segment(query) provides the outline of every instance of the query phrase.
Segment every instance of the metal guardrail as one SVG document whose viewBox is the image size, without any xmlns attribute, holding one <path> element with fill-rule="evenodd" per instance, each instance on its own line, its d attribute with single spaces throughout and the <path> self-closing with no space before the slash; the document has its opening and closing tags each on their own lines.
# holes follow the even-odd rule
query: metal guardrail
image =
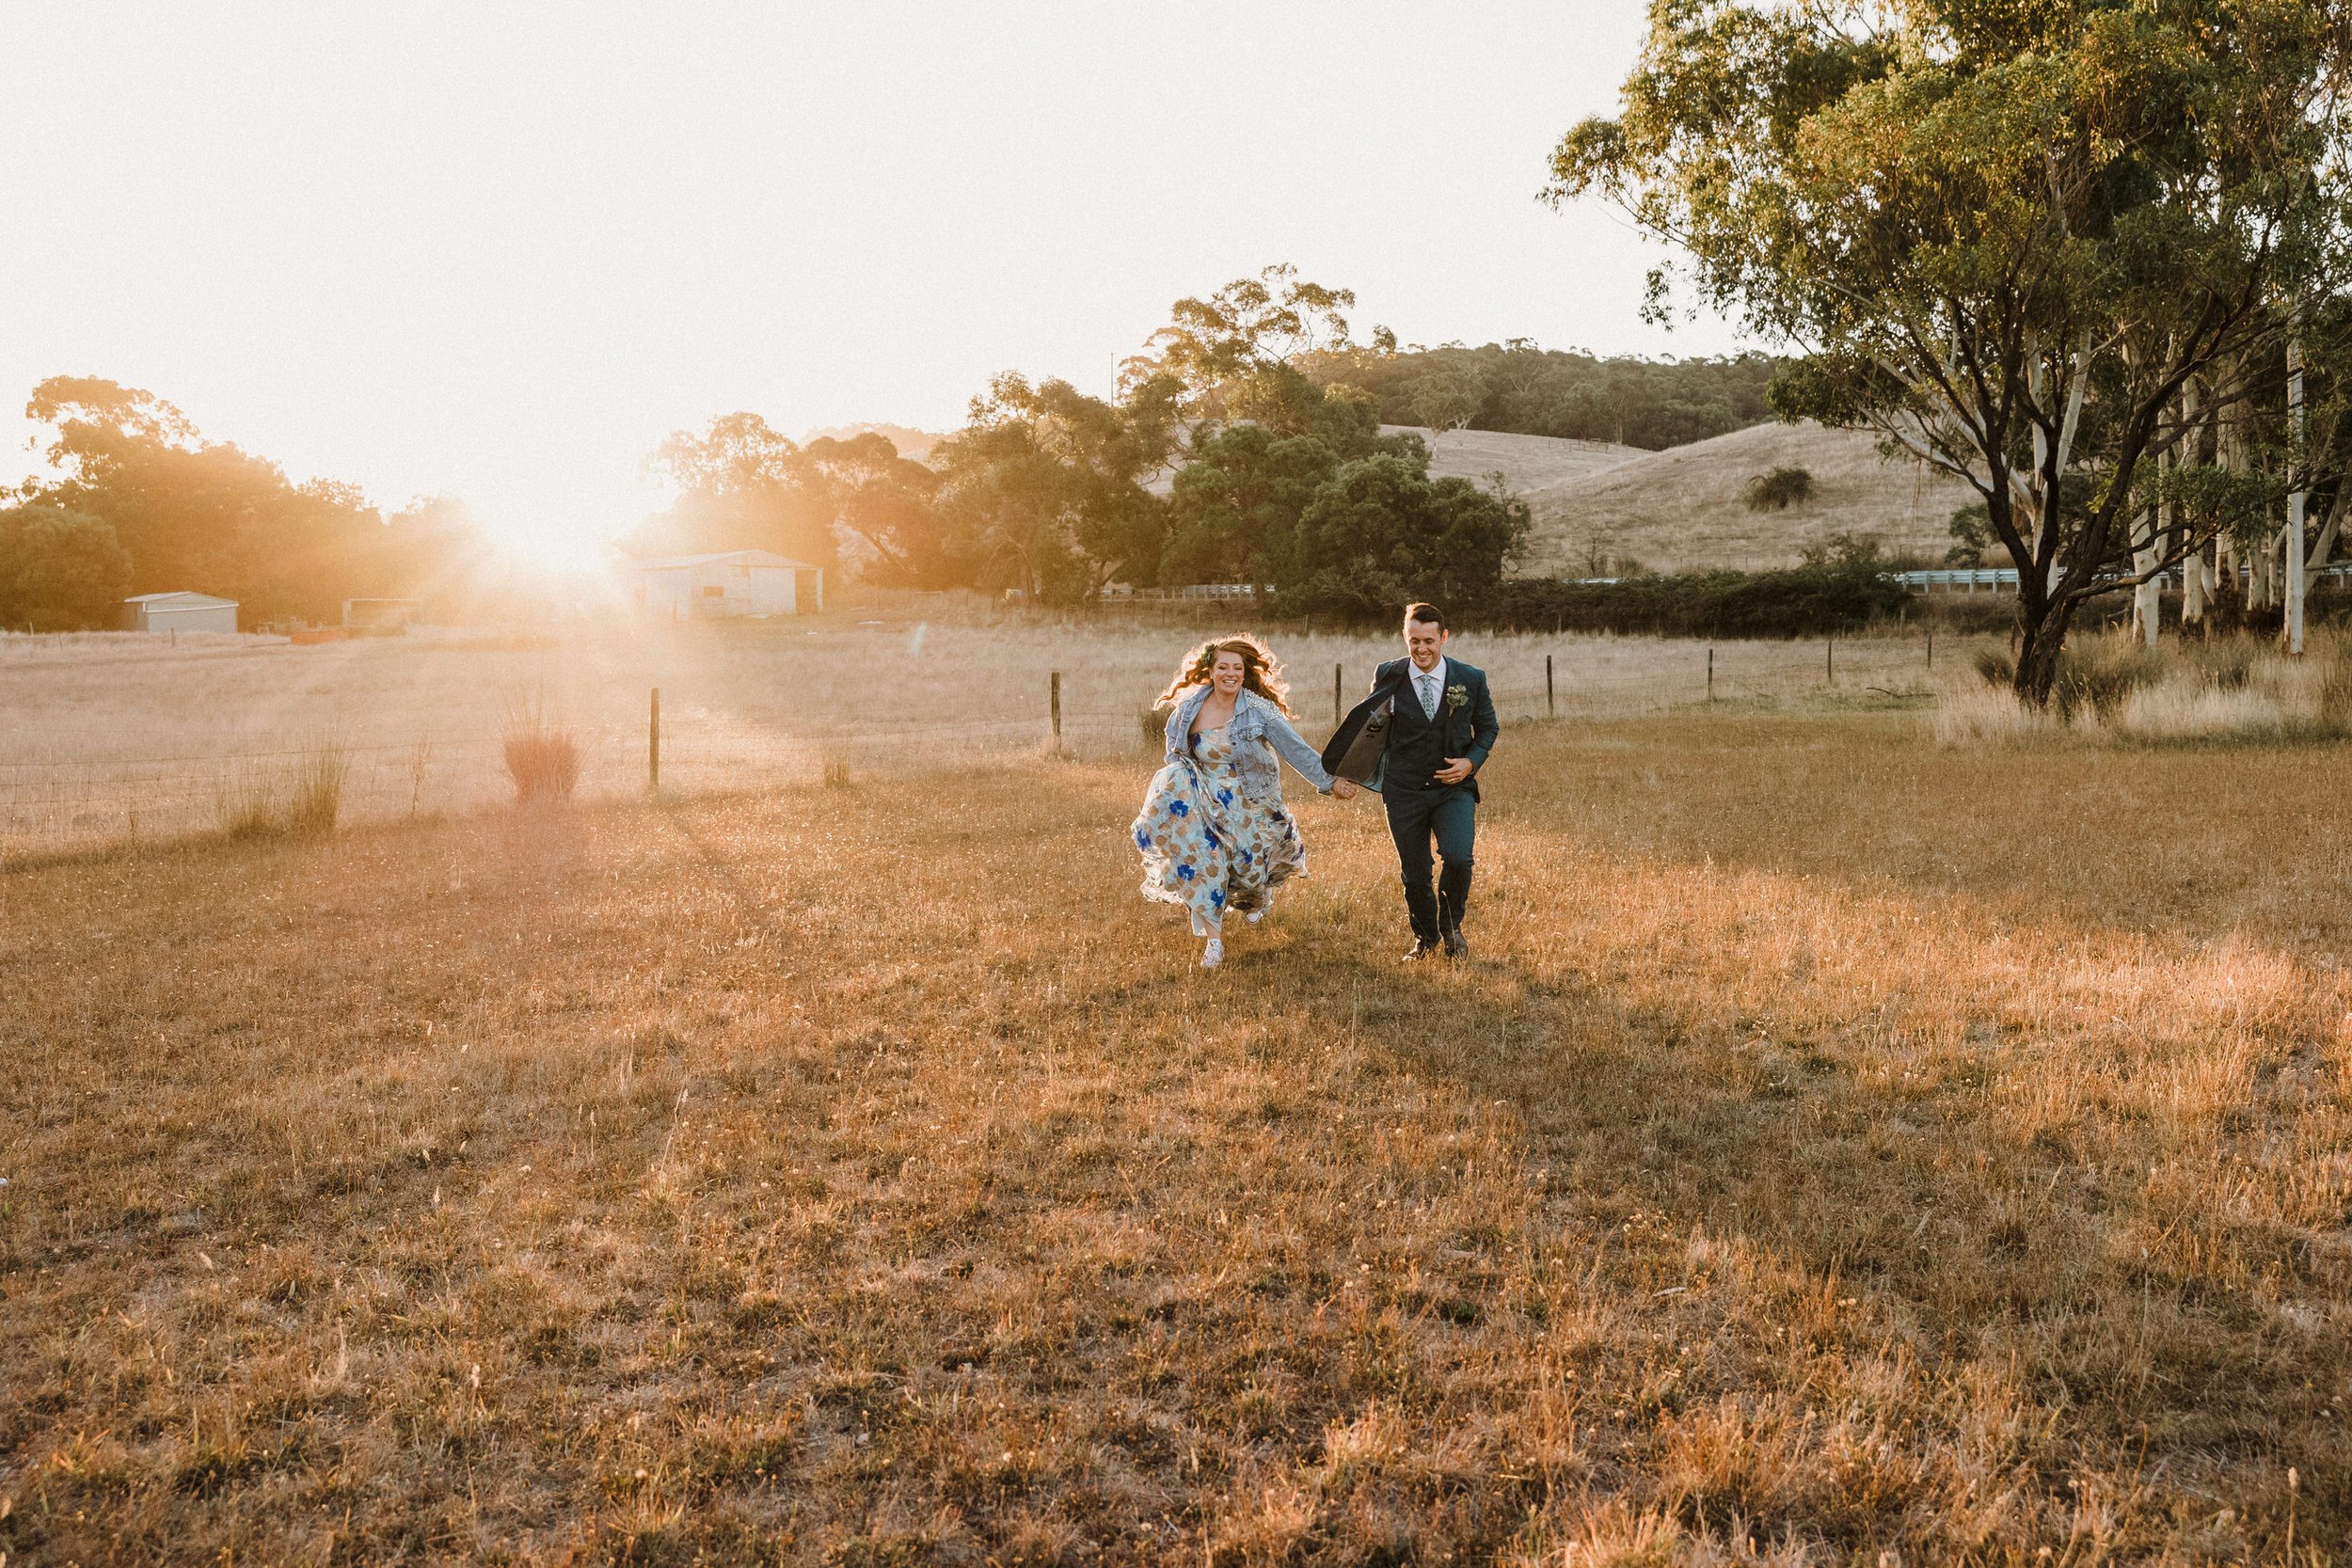
<svg viewBox="0 0 2352 1568">
<path fill-rule="evenodd" d="M 2019 572 L 2013 568 L 1941 569 L 1902 571 L 1889 574 L 1892 579 L 1913 588 L 1974 592 L 1980 587 L 1989 589 L 2014 588 L 2019 582 Z M 2308 569 L 2312 577 L 2334 578 L 2352 576 L 2352 562 Z M 2158 580 L 2167 587 L 2179 587 L 2182 578 L 2178 568 L 2163 573 Z M 2251 581 L 2251 567 L 2240 565 L 2237 574 L 2240 583 Z"/>
<path fill-rule="evenodd" d="M 1988 589 L 2013 588 L 2019 583 L 2019 572 L 2014 568 L 1962 568 L 1904 571 L 1889 574 L 1893 579 L 1909 587 L 1921 588 L 1943 588 L 1953 591 L 1974 592 L 1980 587 Z"/>
</svg>

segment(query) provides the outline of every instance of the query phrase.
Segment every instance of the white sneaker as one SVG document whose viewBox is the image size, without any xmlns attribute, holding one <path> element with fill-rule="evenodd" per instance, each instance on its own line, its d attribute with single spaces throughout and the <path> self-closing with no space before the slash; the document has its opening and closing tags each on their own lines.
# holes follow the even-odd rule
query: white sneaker
<svg viewBox="0 0 2352 1568">
<path fill-rule="evenodd" d="M 1248 911 L 1245 918 L 1248 924 L 1253 925 L 1261 923 L 1264 916 L 1265 911 L 1263 908 Z"/>
<path fill-rule="evenodd" d="M 1208 969 L 1219 966 L 1224 958 L 1224 946 L 1220 938 L 1211 938 L 1206 942 L 1200 967 Z"/>
</svg>

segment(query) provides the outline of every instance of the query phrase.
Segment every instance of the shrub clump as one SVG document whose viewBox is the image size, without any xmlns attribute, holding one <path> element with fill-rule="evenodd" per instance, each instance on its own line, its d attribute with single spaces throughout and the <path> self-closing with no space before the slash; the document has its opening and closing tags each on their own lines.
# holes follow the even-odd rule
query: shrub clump
<svg viewBox="0 0 2352 1568">
<path fill-rule="evenodd" d="M 1813 493 L 1813 479 L 1808 469 L 1801 467 L 1782 466 L 1749 479 L 1744 487 L 1745 504 L 1753 511 L 1782 510 L 1809 499 Z"/>
<path fill-rule="evenodd" d="M 2103 721 L 2113 718 L 2132 692 L 2156 684 L 2165 674 L 2163 660 L 2136 641 L 2109 637 L 2070 642 L 2061 650 L 2051 689 L 2051 706 L 2060 720 L 2071 721 L 2080 713 Z M 2006 689 L 2013 685 L 2016 670 L 2014 658 L 1999 649 L 1979 651 L 1973 661 L 1976 673 L 1988 686 Z"/>
<path fill-rule="evenodd" d="M 1912 591 L 1890 575 L 1874 544 L 1842 537 L 1792 569 L 1760 572 L 1714 571 L 1627 578 L 1613 582 L 1524 580 L 1507 582 L 1496 593 L 1487 618 L 1500 628 L 1695 637 L 1795 638 L 1851 630 L 1901 612 L 1913 600 Z"/>
<path fill-rule="evenodd" d="M 570 800 L 581 770 L 578 744 L 568 733 L 555 728 L 540 716 L 532 715 L 511 721 L 503 737 L 503 761 L 519 806 L 561 804 Z"/>
</svg>

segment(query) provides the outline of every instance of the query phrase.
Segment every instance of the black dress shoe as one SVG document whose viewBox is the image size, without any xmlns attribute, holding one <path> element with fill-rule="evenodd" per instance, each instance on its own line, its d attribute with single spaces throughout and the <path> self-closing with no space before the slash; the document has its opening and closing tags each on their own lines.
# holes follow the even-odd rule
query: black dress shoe
<svg viewBox="0 0 2352 1568">
<path fill-rule="evenodd" d="M 1443 950 L 1446 957 L 1453 959 L 1467 958 L 1469 952 L 1466 942 L 1458 927 L 1445 930 L 1443 934 Z"/>
<path fill-rule="evenodd" d="M 1402 961 L 1413 962 L 1438 955 L 1442 950 L 1437 943 L 1416 941 L 1415 944 L 1402 957 Z"/>
</svg>

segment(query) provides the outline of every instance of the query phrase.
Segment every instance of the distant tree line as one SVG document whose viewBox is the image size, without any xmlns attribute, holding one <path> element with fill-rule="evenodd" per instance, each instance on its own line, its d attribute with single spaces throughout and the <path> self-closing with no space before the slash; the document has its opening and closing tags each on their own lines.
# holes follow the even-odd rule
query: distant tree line
<svg viewBox="0 0 2352 1568">
<path fill-rule="evenodd" d="M 1123 369 L 1113 398 L 1006 372 L 971 402 L 965 425 L 917 461 L 876 431 L 794 440 L 745 411 L 669 436 L 647 459 L 676 497 L 619 541 L 638 558 L 759 547 L 887 587 L 984 589 L 1053 605 L 1083 602 L 1117 585 L 1149 589 L 1222 580 L 1268 584 L 1294 612 L 1375 616 L 1416 596 L 1465 607 L 1492 601 L 1529 526 L 1526 506 L 1494 486 L 1429 475 L 1430 451 L 1417 434 L 1382 435 L 1383 425 L 1475 426 L 1660 445 L 1708 436 L 1763 417 L 1761 358 L 1660 363 L 1544 352 L 1525 343 L 1400 351 L 1384 328 L 1359 344 L 1347 325 L 1354 295 L 1303 279 L 1285 264 L 1174 305 L 1169 321 Z M 152 392 L 97 378 L 54 377 L 36 388 L 26 412 L 50 429 L 53 475 L 0 496 L 0 626 L 49 629 L 112 625 L 125 595 L 189 588 L 239 599 L 245 623 L 334 620 L 348 597 L 412 597 L 454 619 L 514 596 L 480 531 L 458 502 L 428 499 L 388 515 L 347 483 L 292 481 L 269 460 L 201 436 L 181 411 Z"/>
<path fill-rule="evenodd" d="M 1356 353 L 1344 315 L 1354 298 L 1278 266 L 1173 308 L 1170 322 L 1124 367 L 1115 398 L 1094 398 L 1065 382 L 1003 374 L 972 402 L 965 425 L 916 464 L 878 433 L 794 442 L 746 412 L 670 437 L 652 461 L 679 486 L 678 499 L 623 541 L 638 554 L 760 546 L 888 586 L 1011 591 L 1038 603 L 1081 603 L 1115 583 L 1145 588 L 1229 580 L 1271 584 L 1288 608 L 1306 612 L 1385 614 L 1411 596 L 1473 597 L 1492 592 L 1526 531 L 1521 503 L 1462 479 L 1431 479 L 1427 448 L 1416 436 L 1382 436 L 1383 412 L 1372 392 L 1304 370 Z"/>
<path fill-rule="evenodd" d="M 1512 580 L 1476 609 L 1481 620 L 1502 628 L 1712 638 L 1793 638 L 1851 630 L 1896 616 L 1913 602 L 1913 593 L 1893 576 L 1874 543 L 1840 535 L 1824 546 L 1806 549 L 1797 567 L 1762 572 L 1715 571 L 1639 575 L 1608 581 Z"/>
<path fill-rule="evenodd" d="M 1782 362 L 1762 355 L 1658 360 L 1540 349 L 1525 339 L 1499 344 L 1320 353 L 1302 358 L 1301 368 L 1321 385 L 1350 384 L 1373 396 L 1382 423 L 1500 432 L 1608 442 L 1653 451 L 1695 442 L 1772 419 L 1766 393 Z"/>
<path fill-rule="evenodd" d="M 151 392 L 96 377 L 54 377 L 35 388 L 26 414 L 54 432 L 46 453 L 57 476 L 0 492 L 0 628 L 59 630 L 112 626 L 125 596 L 191 589 L 237 599 L 247 624 L 277 620 L 334 621 L 345 597 L 428 597 L 469 580 L 484 551 L 477 531 L 457 503 L 431 499 L 387 517 L 351 485 L 326 481 L 291 482 L 278 466 L 229 443 L 206 441 L 179 409 Z"/>
</svg>

